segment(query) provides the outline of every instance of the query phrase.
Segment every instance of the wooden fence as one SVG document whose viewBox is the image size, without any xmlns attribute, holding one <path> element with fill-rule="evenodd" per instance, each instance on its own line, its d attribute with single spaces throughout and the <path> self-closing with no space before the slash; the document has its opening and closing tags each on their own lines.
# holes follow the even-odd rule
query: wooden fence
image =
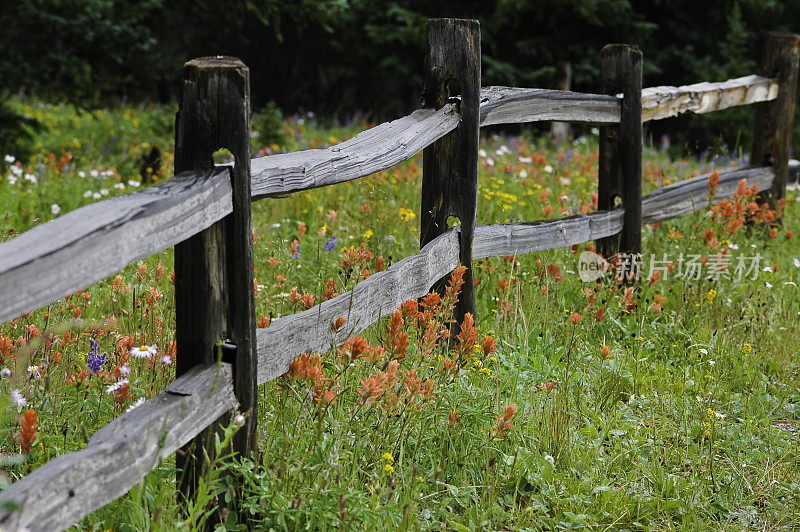
<svg viewBox="0 0 800 532">
<path fill-rule="evenodd" d="M 641 252 L 641 224 L 665 220 L 696 211 L 707 204 L 707 174 L 676 183 L 641 196 L 642 123 L 688 112 L 703 113 L 758 102 L 750 167 L 721 171 L 717 198 L 731 196 L 742 178 L 766 191 L 770 203 L 784 197 L 797 75 L 799 36 L 769 33 L 759 74 L 718 83 L 641 89 L 642 52 L 630 45 L 607 45 L 602 52 L 602 94 L 505 87 L 480 87 L 480 24 L 472 20 L 438 19 L 427 22 L 428 48 L 425 63 L 424 108 L 398 120 L 379 125 L 331 148 L 276 155 L 250 160 L 249 72 L 236 58 L 217 57 L 192 60 L 184 66 L 182 99 L 176 122 L 175 178 L 145 190 L 82 207 L 0 244 L 0 323 L 34 310 L 111 275 L 136 260 L 175 245 L 177 377 L 162 393 L 95 432 L 84 449 L 58 456 L 0 493 L 0 529 L 56 530 L 64 528 L 128 491 L 162 460 L 194 440 L 197 447 L 209 448 L 208 432 L 235 408 L 247 415 L 234 443 L 235 450 L 247 457 L 255 446 L 258 385 L 281 376 L 298 354 L 330 349 L 332 321 L 343 315 L 347 322 L 333 338 L 338 345 L 411 299 L 422 297 L 461 262 L 469 268 L 456 316 L 475 311 L 470 261 L 478 258 L 524 254 L 597 240 L 603 253 Z M 354 289 L 303 312 L 280 318 L 267 328 L 256 329 L 252 285 L 253 266 L 249 202 L 357 179 L 392 166 L 424 150 L 420 251 L 359 283 Z M 479 127 L 542 120 L 600 123 L 599 210 L 595 213 L 554 220 L 475 226 Z M 193 452 L 178 454 L 178 466 L 186 471 L 179 489 L 189 497 L 200 465 Z M 215 168 L 211 154 L 222 146 L 234 154 L 235 166 Z M 453 98 L 447 91 L 449 80 L 458 81 L 462 95 Z M 447 229 L 448 216 L 460 218 L 460 229 Z"/>
</svg>

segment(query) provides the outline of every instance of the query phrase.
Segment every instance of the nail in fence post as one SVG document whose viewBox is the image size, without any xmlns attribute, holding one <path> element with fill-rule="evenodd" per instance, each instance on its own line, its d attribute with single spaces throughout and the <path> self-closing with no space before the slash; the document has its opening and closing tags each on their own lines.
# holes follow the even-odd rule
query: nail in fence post
<svg viewBox="0 0 800 532">
<path fill-rule="evenodd" d="M 480 25 L 477 20 L 449 19 L 430 19 L 427 24 L 427 48 L 424 79 L 424 108 L 439 109 L 460 92 L 459 109 L 461 120 L 456 130 L 426 148 L 423 153 L 423 169 L 420 247 L 447 231 L 448 216 L 456 216 L 460 221 L 460 262 L 467 267 L 463 286 L 455 312 L 455 318 L 461 323 L 466 312 L 475 314 L 475 290 L 472 263 L 472 243 L 475 227 L 477 205 L 481 55 Z M 448 92 L 451 80 L 459 83 L 454 95 Z M 434 288 L 441 289 L 441 280 Z"/>
<path fill-rule="evenodd" d="M 620 125 L 604 126 L 600 128 L 598 201 L 598 210 L 613 209 L 616 198 L 621 198 L 625 211 L 621 234 L 598 240 L 598 250 L 605 258 L 611 258 L 618 252 L 635 256 L 641 253 L 642 154 L 642 110 L 641 101 L 642 79 L 642 53 L 636 46 L 623 44 L 609 44 L 602 49 L 602 93 L 611 95 L 622 94 Z"/>
<path fill-rule="evenodd" d="M 226 147 L 235 158 L 231 172 L 233 213 L 205 230 L 175 246 L 176 339 L 177 345 L 176 373 L 179 377 L 195 365 L 215 363 L 218 356 L 217 347 L 220 341 L 228 340 L 236 346 L 235 354 L 229 362 L 233 364 L 234 389 L 241 411 L 249 414 L 234 440 L 234 450 L 246 457 L 255 446 L 256 414 L 257 400 L 255 326 L 250 194 L 250 96 L 248 68 L 236 58 L 218 56 L 189 61 L 184 65 L 181 104 L 176 120 L 175 173 L 213 168 L 213 152 Z M 203 464 L 202 448 L 213 457 L 213 424 L 177 455 L 181 491 L 187 499 L 191 497 Z"/>
<path fill-rule="evenodd" d="M 756 110 L 754 126 L 754 139 L 751 158 L 751 166 L 772 166 L 776 176 L 769 192 L 764 195 L 773 209 L 779 200 L 785 197 L 795 100 L 797 91 L 798 65 L 800 35 L 776 32 L 768 32 L 759 73 L 765 77 L 777 78 L 779 85 L 777 99 L 770 101 L 756 104 Z"/>
</svg>

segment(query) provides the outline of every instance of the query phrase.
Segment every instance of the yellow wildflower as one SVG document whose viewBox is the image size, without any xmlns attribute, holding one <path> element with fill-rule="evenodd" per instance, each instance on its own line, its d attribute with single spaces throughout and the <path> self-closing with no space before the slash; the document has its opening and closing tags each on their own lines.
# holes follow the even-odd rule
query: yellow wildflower
<svg viewBox="0 0 800 532">
<path fill-rule="evenodd" d="M 742 350 L 744 354 L 750 354 L 752 351 L 752 346 L 749 342 L 745 342 L 743 345 L 743 346 Z"/>
<path fill-rule="evenodd" d="M 394 468 L 390 464 L 386 464 L 384 467 L 384 472 L 387 474 L 385 475 L 391 476 L 394 472 Z"/>
<path fill-rule="evenodd" d="M 404 221 L 409 221 L 415 218 L 416 216 L 414 212 L 410 209 L 404 208 L 400 208 L 398 212 L 400 217 Z"/>
<path fill-rule="evenodd" d="M 381 459 L 389 464 L 391 464 L 395 461 L 394 460 L 393 456 L 389 453 L 387 452 L 382 455 Z"/>
<path fill-rule="evenodd" d="M 717 294 L 717 290 L 712 289 L 710 290 L 709 290 L 705 297 L 706 301 L 709 305 L 713 304 L 715 298 Z"/>
</svg>

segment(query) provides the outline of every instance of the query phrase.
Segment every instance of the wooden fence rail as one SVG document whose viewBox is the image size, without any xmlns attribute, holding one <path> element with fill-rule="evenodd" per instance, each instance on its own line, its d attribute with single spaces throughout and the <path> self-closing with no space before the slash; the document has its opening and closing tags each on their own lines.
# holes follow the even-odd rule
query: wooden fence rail
<svg viewBox="0 0 800 532">
<path fill-rule="evenodd" d="M 708 204 L 708 173 L 641 195 L 641 123 L 687 112 L 701 113 L 759 102 L 753 167 L 721 170 L 716 200 L 733 195 L 741 178 L 759 186 L 773 202 L 783 197 L 796 83 L 800 36 L 770 33 L 760 74 L 717 83 L 641 89 L 641 52 L 625 44 L 604 49 L 602 94 L 505 87 L 480 87 L 480 30 L 477 21 L 442 19 L 429 21 L 425 82 L 426 107 L 403 118 L 377 126 L 335 146 L 249 160 L 249 85 L 247 68 L 236 59 L 219 57 L 190 61 L 184 69 L 184 88 L 176 131 L 176 176 L 160 185 L 78 209 L 0 244 L 0 323 L 33 310 L 109 276 L 137 259 L 176 245 L 178 376 L 161 394 L 98 430 L 84 449 L 54 459 L 0 493 L 0 529 L 60 530 L 129 490 L 164 459 L 236 408 L 249 413 L 235 447 L 244 456 L 253 448 L 256 423 L 256 386 L 281 376 L 299 353 L 332 349 L 399 307 L 403 301 L 423 296 L 460 263 L 470 268 L 473 258 L 527 254 L 596 240 L 609 243 L 605 250 L 641 251 L 641 224 L 666 220 L 699 210 Z M 421 250 L 361 282 L 352 290 L 305 311 L 276 320 L 269 328 L 255 330 L 252 296 L 252 258 L 249 202 L 356 179 L 388 168 L 425 150 L 424 155 Z M 592 122 L 602 125 L 599 194 L 603 201 L 598 212 L 563 219 L 475 226 L 478 127 L 541 120 Z M 187 446 L 178 464 L 189 472 L 179 490 L 189 497 L 200 468 Z M 210 154 L 219 147 L 229 147 L 237 163 L 232 167 L 214 168 Z M 446 91 L 449 80 L 458 80 L 463 96 L 452 96 Z M 474 299 L 465 297 L 458 313 L 474 312 Z M 448 230 L 447 216 L 458 216 L 462 227 Z M 199 437 L 194 448 L 210 450 L 208 438 Z M 346 323 L 334 332 L 330 324 L 341 315 Z"/>
<path fill-rule="evenodd" d="M 190 172 L 180 174 L 161 184 L 131 194 L 109 199 L 79 208 L 0 244 L 0 322 L 5 322 L 23 313 L 31 311 L 106 278 L 138 259 L 151 255 L 176 244 L 221 219 L 231 212 L 231 188 L 227 169 L 221 168 L 204 173 Z"/>
</svg>

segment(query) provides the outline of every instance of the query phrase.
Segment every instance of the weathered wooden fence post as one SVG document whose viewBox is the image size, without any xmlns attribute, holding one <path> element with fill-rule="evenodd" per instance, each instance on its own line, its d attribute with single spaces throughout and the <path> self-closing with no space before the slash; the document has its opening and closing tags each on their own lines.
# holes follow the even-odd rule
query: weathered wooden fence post
<svg viewBox="0 0 800 532">
<path fill-rule="evenodd" d="M 226 147 L 236 159 L 231 171 L 232 214 L 175 247 L 176 342 L 177 346 L 176 374 L 180 376 L 195 365 L 216 363 L 221 354 L 221 343 L 227 341 L 226 362 L 232 362 L 235 394 L 241 411 L 247 414 L 245 424 L 235 436 L 234 450 L 247 457 L 255 444 L 257 394 L 255 326 L 250 194 L 250 107 L 249 69 L 236 58 L 218 56 L 189 61 L 184 65 L 181 102 L 176 121 L 175 172 L 214 168 L 213 152 Z M 213 425 L 180 452 L 177 458 L 182 493 L 190 497 L 203 464 L 203 448 L 213 457 Z"/>
<path fill-rule="evenodd" d="M 455 317 L 460 324 L 467 312 L 475 314 L 475 290 L 472 263 L 472 244 L 476 219 L 478 179 L 479 119 L 481 81 L 481 52 L 480 25 L 477 20 L 449 19 L 432 19 L 427 22 L 427 48 L 424 81 L 424 107 L 438 109 L 445 105 L 449 98 L 458 94 L 450 94 L 451 82 L 457 82 L 461 97 L 458 103 L 461 120 L 456 130 L 424 149 L 421 209 L 421 224 L 420 247 L 447 231 L 448 216 L 456 216 L 460 222 L 460 262 L 467 267 L 460 297 L 455 310 Z"/>
<path fill-rule="evenodd" d="M 622 233 L 597 241 L 599 253 L 609 259 L 619 252 L 632 258 L 641 253 L 641 230 L 642 220 L 641 211 L 642 189 L 642 107 L 641 102 L 642 80 L 642 54 L 638 47 L 624 44 L 609 44 L 602 49 L 602 93 L 612 95 L 623 93 L 620 125 L 604 126 L 600 128 L 598 191 L 598 210 L 613 209 L 617 198 L 621 199 L 625 211 Z"/>
<path fill-rule="evenodd" d="M 800 35 L 776 32 L 768 32 L 759 74 L 771 78 L 777 78 L 779 85 L 777 99 L 770 101 L 756 104 L 756 111 L 754 127 L 754 139 L 750 164 L 754 166 L 772 166 L 776 176 L 769 192 L 765 195 L 768 202 L 774 208 L 778 201 L 785 197 L 795 100 L 797 92 L 798 64 Z"/>
</svg>

